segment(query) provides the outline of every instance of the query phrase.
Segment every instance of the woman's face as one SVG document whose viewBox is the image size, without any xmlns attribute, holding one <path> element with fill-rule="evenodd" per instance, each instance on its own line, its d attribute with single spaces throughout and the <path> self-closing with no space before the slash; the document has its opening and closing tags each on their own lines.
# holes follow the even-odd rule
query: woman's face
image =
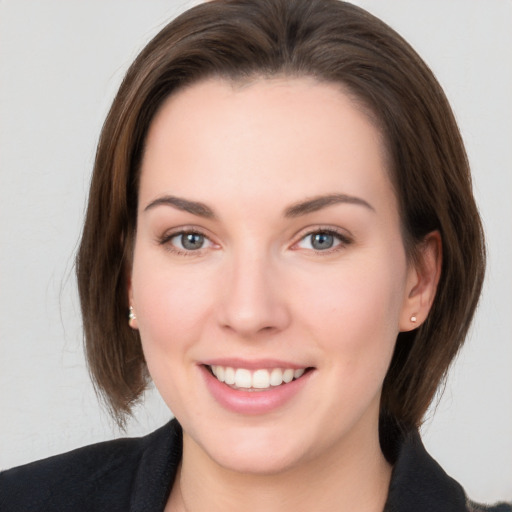
<svg viewBox="0 0 512 512">
<path fill-rule="evenodd" d="M 304 79 L 263 79 L 241 85 L 213 79 L 188 87 L 169 98 L 152 122 L 142 163 L 136 240 L 129 293 L 150 374 L 163 398 L 183 426 L 185 449 L 232 469 L 260 473 L 279 472 L 301 463 L 352 454 L 357 445 L 376 442 L 381 389 L 399 330 L 410 328 L 409 319 L 413 313 L 410 296 L 417 278 L 415 269 L 408 265 L 402 241 L 397 203 L 388 173 L 381 134 L 340 87 Z"/>
</svg>

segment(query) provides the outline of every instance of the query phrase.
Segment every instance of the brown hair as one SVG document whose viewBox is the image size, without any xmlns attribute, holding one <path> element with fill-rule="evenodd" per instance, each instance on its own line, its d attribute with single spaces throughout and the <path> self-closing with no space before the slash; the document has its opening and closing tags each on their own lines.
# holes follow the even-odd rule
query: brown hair
<svg viewBox="0 0 512 512">
<path fill-rule="evenodd" d="M 88 363 L 94 383 L 120 425 L 146 386 L 149 378 L 138 335 L 127 324 L 127 271 L 130 261 L 136 221 L 139 168 L 147 130 L 162 102 L 175 90 L 213 75 L 237 81 L 259 76 L 309 76 L 325 82 L 340 83 L 371 111 L 387 142 L 392 177 L 399 202 L 406 248 L 414 257 L 414 248 L 432 230 L 441 232 L 443 257 L 442 272 L 434 304 L 426 321 L 418 329 L 398 336 L 395 352 L 385 380 L 381 402 L 381 414 L 406 428 L 418 426 L 466 335 L 481 290 L 485 257 L 481 224 L 472 193 L 469 168 L 461 137 L 447 99 L 432 73 L 411 47 L 391 28 L 362 9 L 338 0 L 213 0 L 189 10 L 167 25 L 143 50 L 128 71 L 105 121 L 98 147 L 82 239 L 77 258 L 77 275 L 83 316 Z"/>
</svg>

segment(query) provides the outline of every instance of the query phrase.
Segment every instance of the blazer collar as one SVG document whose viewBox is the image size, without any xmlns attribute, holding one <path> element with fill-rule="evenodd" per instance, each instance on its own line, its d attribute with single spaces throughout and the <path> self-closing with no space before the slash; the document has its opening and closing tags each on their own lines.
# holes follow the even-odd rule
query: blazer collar
<svg viewBox="0 0 512 512">
<path fill-rule="evenodd" d="M 398 447 L 398 454 L 393 468 L 391 481 L 387 500 L 384 512 L 429 512 L 436 511 L 467 512 L 466 503 L 466 496 L 463 489 L 457 482 L 447 475 L 439 465 L 426 451 L 417 431 L 411 431 L 404 436 L 401 443 Z"/>
</svg>

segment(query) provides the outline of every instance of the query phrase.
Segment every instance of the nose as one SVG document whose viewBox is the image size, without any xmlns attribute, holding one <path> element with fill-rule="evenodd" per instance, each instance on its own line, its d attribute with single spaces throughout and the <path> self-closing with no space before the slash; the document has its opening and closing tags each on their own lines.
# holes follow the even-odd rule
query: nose
<svg viewBox="0 0 512 512">
<path fill-rule="evenodd" d="M 285 290 L 279 286 L 282 282 L 278 265 L 272 262 L 270 257 L 254 254 L 234 256 L 223 277 L 222 282 L 224 289 L 218 313 L 218 319 L 221 326 L 234 332 L 244 338 L 251 338 L 262 333 L 278 332 L 286 328 L 290 322 L 290 313 L 286 299 Z"/>
</svg>

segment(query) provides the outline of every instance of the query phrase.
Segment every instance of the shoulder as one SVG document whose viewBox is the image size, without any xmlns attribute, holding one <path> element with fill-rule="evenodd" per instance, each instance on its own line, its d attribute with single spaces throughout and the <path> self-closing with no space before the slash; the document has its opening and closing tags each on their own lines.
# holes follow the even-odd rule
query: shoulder
<svg viewBox="0 0 512 512">
<path fill-rule="evenodd" d="M 144 449 L 144 438 L 140 439 L 122 439 L 100 443 L 11 469 L 0 474 L 0 510 L 12 511 L 17 510 L 105 510 L 109 502 L 123 504 L 129 497 L 129 488 Z"/>
<path fill-rule="evenodd" d="M 467 508 L 468 512 L 512 512 L 512 503 L 507 503 L 503 502 L 492 505 L 488 505 L 480 504 L 474 502 L 468 499 L 467 504 Z"/>
<path fill-rule="evenodd" d="M 173 422 L 147 436 L 139 438 L 127 438 L 104 442 L 77 449 L 70 452 L 14 468 L 0 473 L 0 511 L 52 511 L 129 510 L 129 505 L 141 467 L 149 452 L 165 451 L 172 431 Z"/>
<path fill-rule="evenodd" d="M 447 474 L 439 465 L 426 451 L 417 432 L 413 431 L 406 434 L 399 440 L 393 463 L 393 472 L 385 512 L 407 512 L 411 510 L 418 512 L 429 512 L 433 510 L 450 510 L 450 512 L 512 512 L 512 503 L 501 503 L 494 505 L 488 505 L 478 504 L 469 500 L 462 486 Z"/>
</svg>

